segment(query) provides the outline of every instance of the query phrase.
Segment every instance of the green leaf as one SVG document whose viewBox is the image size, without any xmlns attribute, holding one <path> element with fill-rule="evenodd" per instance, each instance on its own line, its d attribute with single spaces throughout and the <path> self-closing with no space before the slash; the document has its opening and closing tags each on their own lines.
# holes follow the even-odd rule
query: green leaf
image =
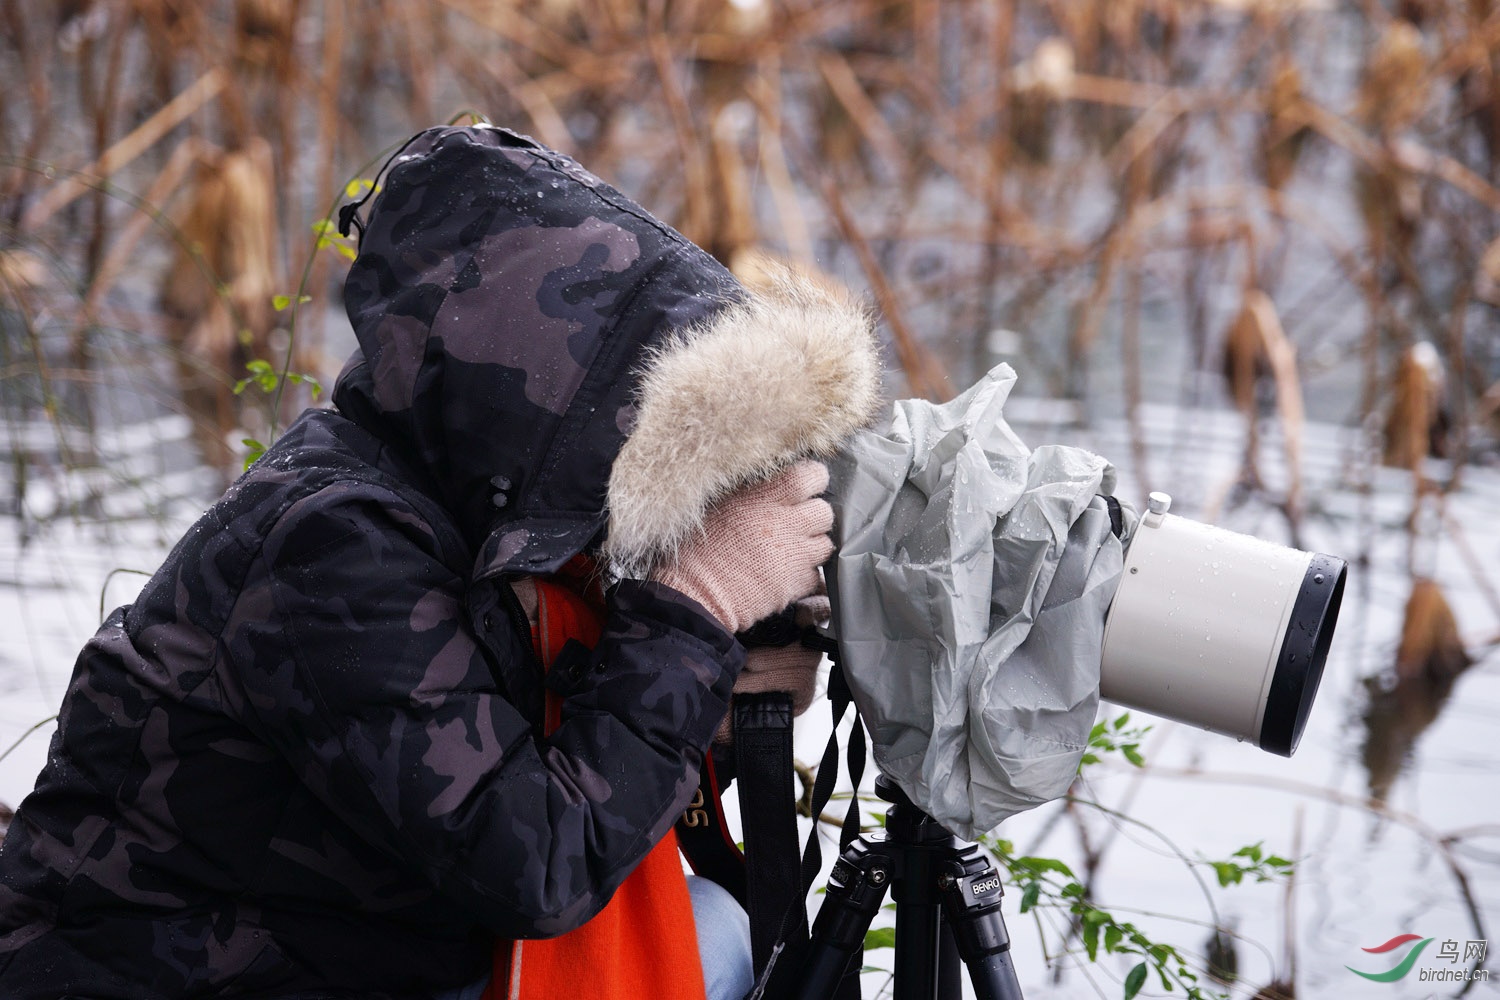
<svg viewBox="0 0 1500 1000">
<path fill-rule="evenodd" d="M 365 178 L 355 178 L 347 183 L 344 190 L 345 196 L 352 199 L 359 197 L 373 188 L 374 184 L 373 180 Z"/>
<path fill-rule="evenodd" d="M 1059 873 L 1071 879 L 1075 877 L 1067 865 L 1058 859 L 1033 856 L 1027 856 L 1015 859 L 1015 865 L 1039 874 L 1050 871 Z"/>
<path fill-rule="evenodd" d="M 1238 850 L 1231 855 L 1233 857 L 1248 857 L 1254 862 L 1259 862 L 1262 856 L 1261 845 L 1264 842 L 1257 842 L 1256 844 L 1243 847 Z"/>
<path fill-rule="evenodd" d="M 247 469 L 266 452 L 266 445 L 259 441 L 253 438 L 244 438 L 241 443 L 247 447 L 248 451 L 243 465 L 243 469 Z"/>
<path fill-rule="evenodd" d="M 1116 718 L 1112 724 L 1113 729 L 1117 731 L 1123 729 L 1128 722 L 1130 717 L 1129 712 L 1125 712 Z"/>
<path fill-rule="evenodd" d="M 1128 744 L 1121 747 L 1122 752 L 1129 762 L 1136 767 L 1145 767 L 1145 762 L 1144 758 L 1139 751 L 1136 744 Z"/>
<path fill-rule="evenodd" d="M 1264 859 L 1264 863 L 1268 866 L 1280 868 L 1293 868 L 1293 861 L 1274 855 L 1270 855 Z"/>
<path fill-rule="evenodd" d="M 282 294 L 272 296 L 272 304 L 275 311 L 279 312 L 283 311 L 291 304 L 291 300 L 289 296 Z"/>
<path fill-rule="evenodd" d="M 1124 1000 L 1132 1000 L 1139 993 L 1145 982 L 1148 971 L 1146 962 L 1140 962 L 1131 969 L 1124 980 Z"/>
<path fill-rule="evenodd" d="M 1243 876 L 1243 869 L 1230 862 L 1212 862 L 1219 883 L 1223 888 L 1235 884 L 1239 884 Z"/>
<path fill-rule="evenodd" d="M 1080 768 L 1090 765 L 1098 763 L 1100 759 L 1096 754 L 1090 753 L 1085 753 L 1080 760 Z"/>
<path fill-rule="evenodd" d="M 1073 881 L 1064 886 L 1060 891 L 1060 895 L 1065 898 L 1082 898 L 1086 891 L 1084 886 L 1077 881 Z"/>
<path fill-rule="evenodd" d="M 1088 921 L 1086 913 L 1082 929 L 1082 938 L 1090 961 L 1097 961 L 1099 930 L 1099 923 Z"/>
<path fill-rule="evenodd" d="M 347 243 L 341 242 L 337 244 L 336 248 L 340 255 L 351 261 L 357 260 L 357 253 L 353 247 Z"/>
<path fill-rule="evenodd" d="M 1020 904 L 1020 912 L 1024 914 L 1036 905 L 1040 894 L 1041 886 L 1040 882 L 1031 882 L 1025 889 L 1022 894 Z"/>
<path fill-rule="evenodd" d="M 285 376 L 289 382 L 296 384 L 304 384 L 308 386 L 314 399 L 318 398 L 323 388 L 320 382 L 315 376 L 304 373 L 289 373 Z"/>
<path fill-rule="evenodd" d="M 1107 953 L 1111 953 L 1115 952 L 1122 938 L 1123 933 L 1119 926 L 1112 924 L 1105 928 L 1104 946 Z"/>
<path fill-rule="evenodd" d="M 1099 722 L 1094 725 L 1090 732 L 1089 738 L 1089 742 L 1092 743 L 1102 737 L 1106 731 L 1107 726 L 1107 722 Z"/>
<path fill-rule="evenodd" d="M 876 950 L 884 948 L 895 948 L 895 929 L 891 927 L 872 928 L 865 934 L 864 947 L 866 951 Z"/>
</svg>

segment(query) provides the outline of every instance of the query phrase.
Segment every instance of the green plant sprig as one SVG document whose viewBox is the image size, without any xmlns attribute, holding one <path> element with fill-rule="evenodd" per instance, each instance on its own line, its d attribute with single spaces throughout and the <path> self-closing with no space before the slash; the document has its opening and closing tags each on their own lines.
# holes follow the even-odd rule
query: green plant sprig
<svg viewBox="0 0 1500 1000">
<path fill-rule="evenodd" d="M 1220 886 L 1227 887 L 1240 884 L 1244 879 L 1249 878 L 1258 883 L 1270 882 L 1293 875 L 1294 862 L 1277 855 L 1264 853 L 1261 842 L 1239 848 L 1226 860 L 1216 861 L 1200 856 L 1199 860 L 1213 868 Z"/>
<path fill-rule="evenodd" d="M 1095 724 L 1089 735 L 1088 746 L 1079 763 L 1079 771 L 1090 765 L 1099 763 L 1103 755 L 1111 753 L 1120 753 L 1135 767 L 1144 767 L 1145 760 L 1139 749 L 1141 742 L 1152 727 L 1148 725 L 1129 727 L 1130 713 L 1125 712 L 1109 721 L 1101 721 Z"/>
<path fill-rule="evenodd" d="M 1041 908 L 1062 910 L 1078 921 L 1083 948 L 1090 962 L 1097 962 L 1101 951 L 1108 955 L 1132 955 L 1140 957 L 1124 977 L 1123 1000 L 1131 1000 L 1140 993 L 1153 969 L 1167 993 L 1179 988 L 1191 1000 L 1215 1000 L 1223 995 L 1204 989 L 1184 954 L 1177 947 L 1151 938 L 1132 922 L 1121 920 L 1089 899 L 1087 889 L 1065 862 L 1054 858 L 1016 855 L 1011 841 L 991 840 L 987 844 L 1021 891 L 1020 912 L 1024 914 Z"/>
<path fill-rule="evenodd" d="M 277 392 L 283 381 L 295 384 L 304 384 L 308 386 L 315 401 L 324 389 L 319 380 L 311 374 L 287 371 L 278 372 L 272 363 L 264 359 L 254 359 L 245 364 L 250 376 L 237 381 L 233 387 L 234 394 L 239 395 L 252 384 L 268 395 Z M 240 440 L 248 448 L 243 468 L 247 469 L 264 454 L 268 446 L 257 439 L 248 437 Z"/>
<path fill-rule="evenodd" d="M 357 258 L 357 247 L 354 240 L 339 235 L 336 222 L 339 203 L 344 197 L 357 197 L 365 192 L 377 190 L 377 179 L 364 176 L 391 155 L 400 144 L 393 142 L 366 161 L 340 189 L 330 202 L 326 211 L 311 226 L 317 237 L 312 251 L 307 255 L 294 295 L 278 296 L 273 299 L 273 306 L 285 299 L 285 306 L 290 309 L 286 350 L 279 370 L 280 377 L 271 391 L 269 440 L 263 443 L 253 439 L 242 439 L 248 450 L 246 468 L 256 460 L 277 437 L 281 401 L 287 383 L 307 382 L 305 374 L 295 378 L 291 369 L 295 350 L 300 306 L 312 300 L 307 291 L 315 261 L 320 250 L 331 249 L 349 261 Z"/>
</svg>

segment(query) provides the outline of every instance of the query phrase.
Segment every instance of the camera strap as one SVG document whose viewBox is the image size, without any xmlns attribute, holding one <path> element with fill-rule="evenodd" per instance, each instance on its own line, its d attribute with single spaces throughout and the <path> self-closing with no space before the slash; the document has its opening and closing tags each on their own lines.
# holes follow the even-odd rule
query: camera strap
<svg viewBox="0 0 1500 1000">
<path fill-rule="evenodd" d="M 750 876 L 752 953 L 759 978 L 748 1000 L 784 1000 L 795 995 L 810 941 L 805 901 L 823 867 L 818 825 L 832 796 L 839 772 L 838 730 L 853 701 L 838 658 L 836 642 L 825 636 L 817 644 L 832 660 L 827 692 L 832 714 L 832 731 L 816 774 L 811 796 L 812 826 L 799 868 L 780 864 L 772 866 L 776 888 L 761 887 L 768 897 L 757 906 L 755 875 Z M 759 778 L 748 784 L 739 776 L 742 816 L 746 831 L 746 850 L 752 873 L 763 860 L 750 845 L 750 819 L 758 813 L 781 811 L 793 826 L 790 853 L 781 856 L 795 860 L 795 819 L 791 796 L 779 792 L 768 798 L 753 789 Z M 862 722 L 856 707 L 849 736 L 846 761 L 851 786 L 857 789 L 865 769 L 866 745 Z M 859 972 L 863 961 L 857 953 L 834 995 L 834 1000 L 859 1000 Z M 840 851 L 846 849 L 860 833 L 859 800 L 853 795 L 841 826 Z M 790 732 L 788 728 L 785 779 L 790 786 Z M 783 831 L 773 841 L 785 853 L 786 836 Z"/>
<path fill-rule="evenodd" d="M 724 886 L 744 905 L 750 920 L 752 955 L 758 981 L 748 1000 L 783 1000 L 795 996 L 810 940 L 806 899 L 823 867 L 819 829 L 839 775 L 839 730 L 854 701 L 839 661 L 836 641 L 820 630 L 795 631 L 794 636 L 749 637 L 760 644 L 779 645 L 798 640 L 827 654 L 832 662 L 827 691 L 833 725 L 809 797 L 814 822 L 799 862 L 791 695 L 781 692 L 735 694 L 732 718 L 734 732 L 732 759 L 716 763 L 712 752 L 706 756 L 700 791 L 677 824 L 679 842 L 695 872 Z M 855 708 L 847 746 L 847 768 L 851 785 L 857 789 L 865 768 L 867 750 L 863 724 Z M 724 779 L 737 783 L 744 851 L 736 846 L 724 820 L 721 798 Z M 860 834 L 859 801 L 853 797 L 841 823 L 840 852 Z M 833 1000 L 858 1000 L 860 960 L 855 957 Z"/>
<path fill-rule="evenodd" d="M 748 911 L 747 894 L 747 869 L 745 857 L 729 829 L 722 805 L 722 785 L 725 780 L 733 780 L 732 762 L 727 762 L 729 770 L 722 776 L 713 751 L 705 755 L 699 790 L 675 825 L 679 844 L 695 874 L 707 878 L 724 888 Z"/>
<path fill-rule="evenodd" d="M 752 955 L 755 969 L 765 968 L 779 939 L 787 913 L 801 912 L 801 924 L 788 929 L 798 940 L 807 938 L 805 907 L 798 907 L 801 884 L 798 862 L 795 779 L 792 738 L 793 703 L 789 692 L 738 694 L 734 700 L 734 750 L 746 859 L 747 911 L 750 920 Z"/>
</svg>

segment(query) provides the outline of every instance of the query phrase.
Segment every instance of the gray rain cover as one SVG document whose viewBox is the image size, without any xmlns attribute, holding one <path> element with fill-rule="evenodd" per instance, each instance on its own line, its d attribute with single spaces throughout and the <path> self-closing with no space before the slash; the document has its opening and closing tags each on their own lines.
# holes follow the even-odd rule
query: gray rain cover
<svg viewBox="0 0 1500 1000">
<path fill-rule="evenodd" d="M 1114 491 L 1114 469 L 1104 458 L 1076 448 L 1049 445 L 1029 451 L 1001 414 L 1017 376 L 1002 363 L 959 397 L 940 405 L 921 400 L 898 400 L 888 426 L 860 433 L 831 465 L 838 551 L 828 574 L 843 668 L 872 738 L 876 763 L 916 804 L 956 835 L 974 840 L 1008 817 L 1065 794 L 1075 774 L 1099 705 L 1099 667 L 1105 615 L 1122 573 L 1123 552 L 1101 495 Z"/>
</svg>

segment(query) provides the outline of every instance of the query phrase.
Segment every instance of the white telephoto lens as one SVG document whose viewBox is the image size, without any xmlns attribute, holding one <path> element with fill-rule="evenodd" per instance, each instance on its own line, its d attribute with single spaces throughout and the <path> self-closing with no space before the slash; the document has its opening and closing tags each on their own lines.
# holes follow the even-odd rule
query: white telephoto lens
<svg viewBox="0 0 1500 1000">
<path fill-rule="evenodd" d="M 1273 753 L 1290 756 L 1300 740 L 1324 666 L 1343 591 L 1346 565 L 1336 558 L 1286 547 L 1165 513 L 1171 498 L 1154 493 L 1128 548 L 1122 579 L 1108 614 L 1101 663 L 1101 694 L 1110 701 L 1254 743 Z"/>
</svg>

